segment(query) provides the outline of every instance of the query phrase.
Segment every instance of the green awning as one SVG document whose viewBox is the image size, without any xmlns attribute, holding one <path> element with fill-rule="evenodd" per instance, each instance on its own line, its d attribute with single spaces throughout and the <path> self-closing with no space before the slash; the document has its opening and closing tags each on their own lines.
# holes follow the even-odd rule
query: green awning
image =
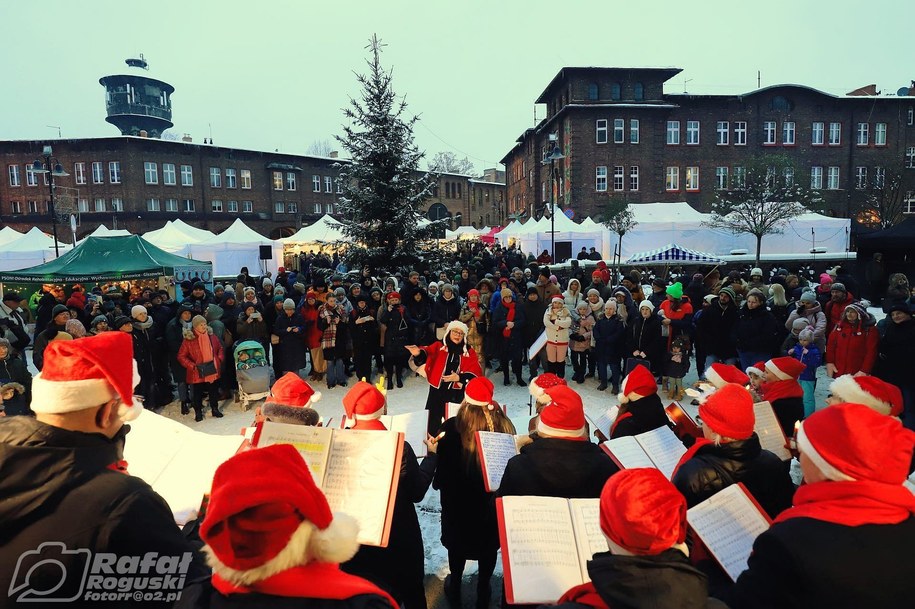
<svg viewBox="0 0 915 609">
<path fill-rule="evenodd" d="M 50 283 L 55 282 L 91 282 L 153 278 L 173 275 L 175 267 L 195 266 L 211 270 L 211 262 L 199 261 L 175 255 L 160 249 L 136 235 L 114 237 L 89 237 L 81 244 L 55 260 L 34 267 L 18 270 L 0 272 L 0 282 Z"/>
</svg>

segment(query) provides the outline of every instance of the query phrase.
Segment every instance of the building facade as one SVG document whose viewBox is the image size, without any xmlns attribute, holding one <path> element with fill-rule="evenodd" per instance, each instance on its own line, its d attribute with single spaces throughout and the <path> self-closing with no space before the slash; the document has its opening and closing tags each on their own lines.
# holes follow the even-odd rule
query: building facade
<svg viewBox="0 0 915 609">
<path fill-rule="evenodd" d="M 718 190 L 735 187 L 748 160 L 760 155 L 781 154 L 791 159 L 799 180 L 819 191 L 831 215 L 848 216 L 855 193 L 900 177 L 909 213 L 915 213 L 915 87 L 890 95 L 868 95 L 866 90 L 840 97 L 800 85 L 775 85 L 740 95 L 664 94 L 663 84 L 681 71 L 677 68 L 563 68 L 535 101 L 546 106 L 546 118 L 523 133 L 502 160 L 506 167 L 508 214 L 514 217 L 540 214 L 553 192 L 558 205 L 573 209 L 580 217 L 598 214 L 610 197 L 634 203 L 686 201 L 700 211 L 707 211 Z M 565 157 L 555 162 L 553 171 L 541 161 L 556 143 Z"/>
</svg>

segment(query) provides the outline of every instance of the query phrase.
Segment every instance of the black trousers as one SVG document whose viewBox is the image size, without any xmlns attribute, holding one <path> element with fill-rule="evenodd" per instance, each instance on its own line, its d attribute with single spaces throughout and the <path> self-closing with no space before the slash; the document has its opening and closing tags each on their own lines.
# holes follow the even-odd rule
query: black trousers
<svg viewBox="0 0 915 609">
<path fill-rule="evenodd" d="M 210 408 L 214 409 L 217 408 L 219 403 L 218 394 L 218 380 L 211 382 L 196 383 L 191 385 L 194 409 L 202 411 L 203 406 L 204 394 L 208 395 Z"/>
</svg>

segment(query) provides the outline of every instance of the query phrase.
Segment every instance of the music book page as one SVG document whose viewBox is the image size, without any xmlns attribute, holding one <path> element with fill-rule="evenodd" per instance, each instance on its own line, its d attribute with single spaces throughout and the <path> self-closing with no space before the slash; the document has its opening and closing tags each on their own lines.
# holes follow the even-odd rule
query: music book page
<svg viewBox="0 0 915 609">
<path fill-rule="evenodd" d="M 775 454 L 783 461 L 790 461 L 792 456 L 786 445 L 788 442 L 772 408 L 768 400 L 754 404 L 755 423 L 754 430 L 758 435 L 762 448 Z"/>
<path fill-rule="evenodd" d="M 541 334 L 532 344 L 528 351 L 528 359 L 530 360 L 537 356 L 538 353 L 546 346 L 547 340 L 546 329 Z"/>
<path fill-rule="evenodd" d="M 478 448 L 480 452 L 480 461 L 483 472 L 484 482 L 487 492 L 495 492 L 500 486 L 508 461 L 518 453 L 515 436 L 511 434 L 485 431 L 477 431 L 476 435 Z"/>
<path fill-rule="evenodd" d="M 586 418 L 592 427 L 591 432 L 593 436 L 594 431 L 600 431 L 606 438 L 610 438 L 610 431 L 614 422 L 618 415 L 619 410 L 619 406 L 614 406 L 602 412 L 597 416 L 592 418 L 586 414 Z"/>
<path fill-rule="evenodd" d="M 582 579 L 583 584 L 591 580 L 587 570 L 587 562 L 591 560 L 594 554 L 608 551 L 609 549 L 606 539 L 600 527 L 600 500 L 596 498 L 568 499 L 573 522 L 573 527 L 576 534 L 576 540 Z"/>
<path fill-rule="evenodd" d="M 732 580 L 736 582 L 737 578 L 747 567 L 747 561 L 751 553 L 755 539 L 769 528 L 769 522 L 741 484 L 734 484 L 717 493 L 708 499 L 688 510 L 687 519 L 689 524 Z"/>
<path fill-rule="evenodd" d="M 424 409 L 417 411 L 396 415 L 383 415 L 380 419 L 381 421 L 389 431 L 403 432 L 405 441 L 409 443 L 417 457 L 425 457 L 427 454 L 427 448 L 424 442 L 427 434 L 429 411 Z"/>
<path fill-rule="evenodd" d="M 665 426 L 634 436 L 656 467 L 669 479 L 670 479 L 679 460 L 687 450 L 669 427 Z"/>
<path fill-rule="evenodd" d="M 334 432 L 332 428 L 279 423 L 265 420 L 256 436 L 255 446 L 261 447 L 276 444 L 290 444 L 297 449 L 310 469 L 316 484 L 320 487 L 324 480 L 328 457 Z"/>
<path fill-rule="evenodd" d="M 454 417 L 457 413 L 461 406 L 461 404 L 459 403 L 446 402 L 445 407 L 445 416 L 444 414 L 446 420 Z"/>
<path fill-rule="evenodd" d="M 602 442 L 601 446 L 622 469 L 630 469 L 648 467 L 656 468 L 656 466 L 634 436 L 626 436 Z"/>
</svg>

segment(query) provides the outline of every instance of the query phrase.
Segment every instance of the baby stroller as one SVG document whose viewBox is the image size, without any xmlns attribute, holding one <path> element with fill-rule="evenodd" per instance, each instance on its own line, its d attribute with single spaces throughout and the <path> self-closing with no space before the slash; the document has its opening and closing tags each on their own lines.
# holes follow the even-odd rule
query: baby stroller
<svg viewBox="0 0 915 609">
<path fill-rule="evenodd" d="M 250 340 L 239 343 L 236 347 L 234 355 L 238 388 L 236 401 L 241 403 L 242 410 L 248 411 L 250 402 L 267 398 L 269 395 L 271 368 L 267 363 L 264 346 L 256 341 Z"/>
</svg>

